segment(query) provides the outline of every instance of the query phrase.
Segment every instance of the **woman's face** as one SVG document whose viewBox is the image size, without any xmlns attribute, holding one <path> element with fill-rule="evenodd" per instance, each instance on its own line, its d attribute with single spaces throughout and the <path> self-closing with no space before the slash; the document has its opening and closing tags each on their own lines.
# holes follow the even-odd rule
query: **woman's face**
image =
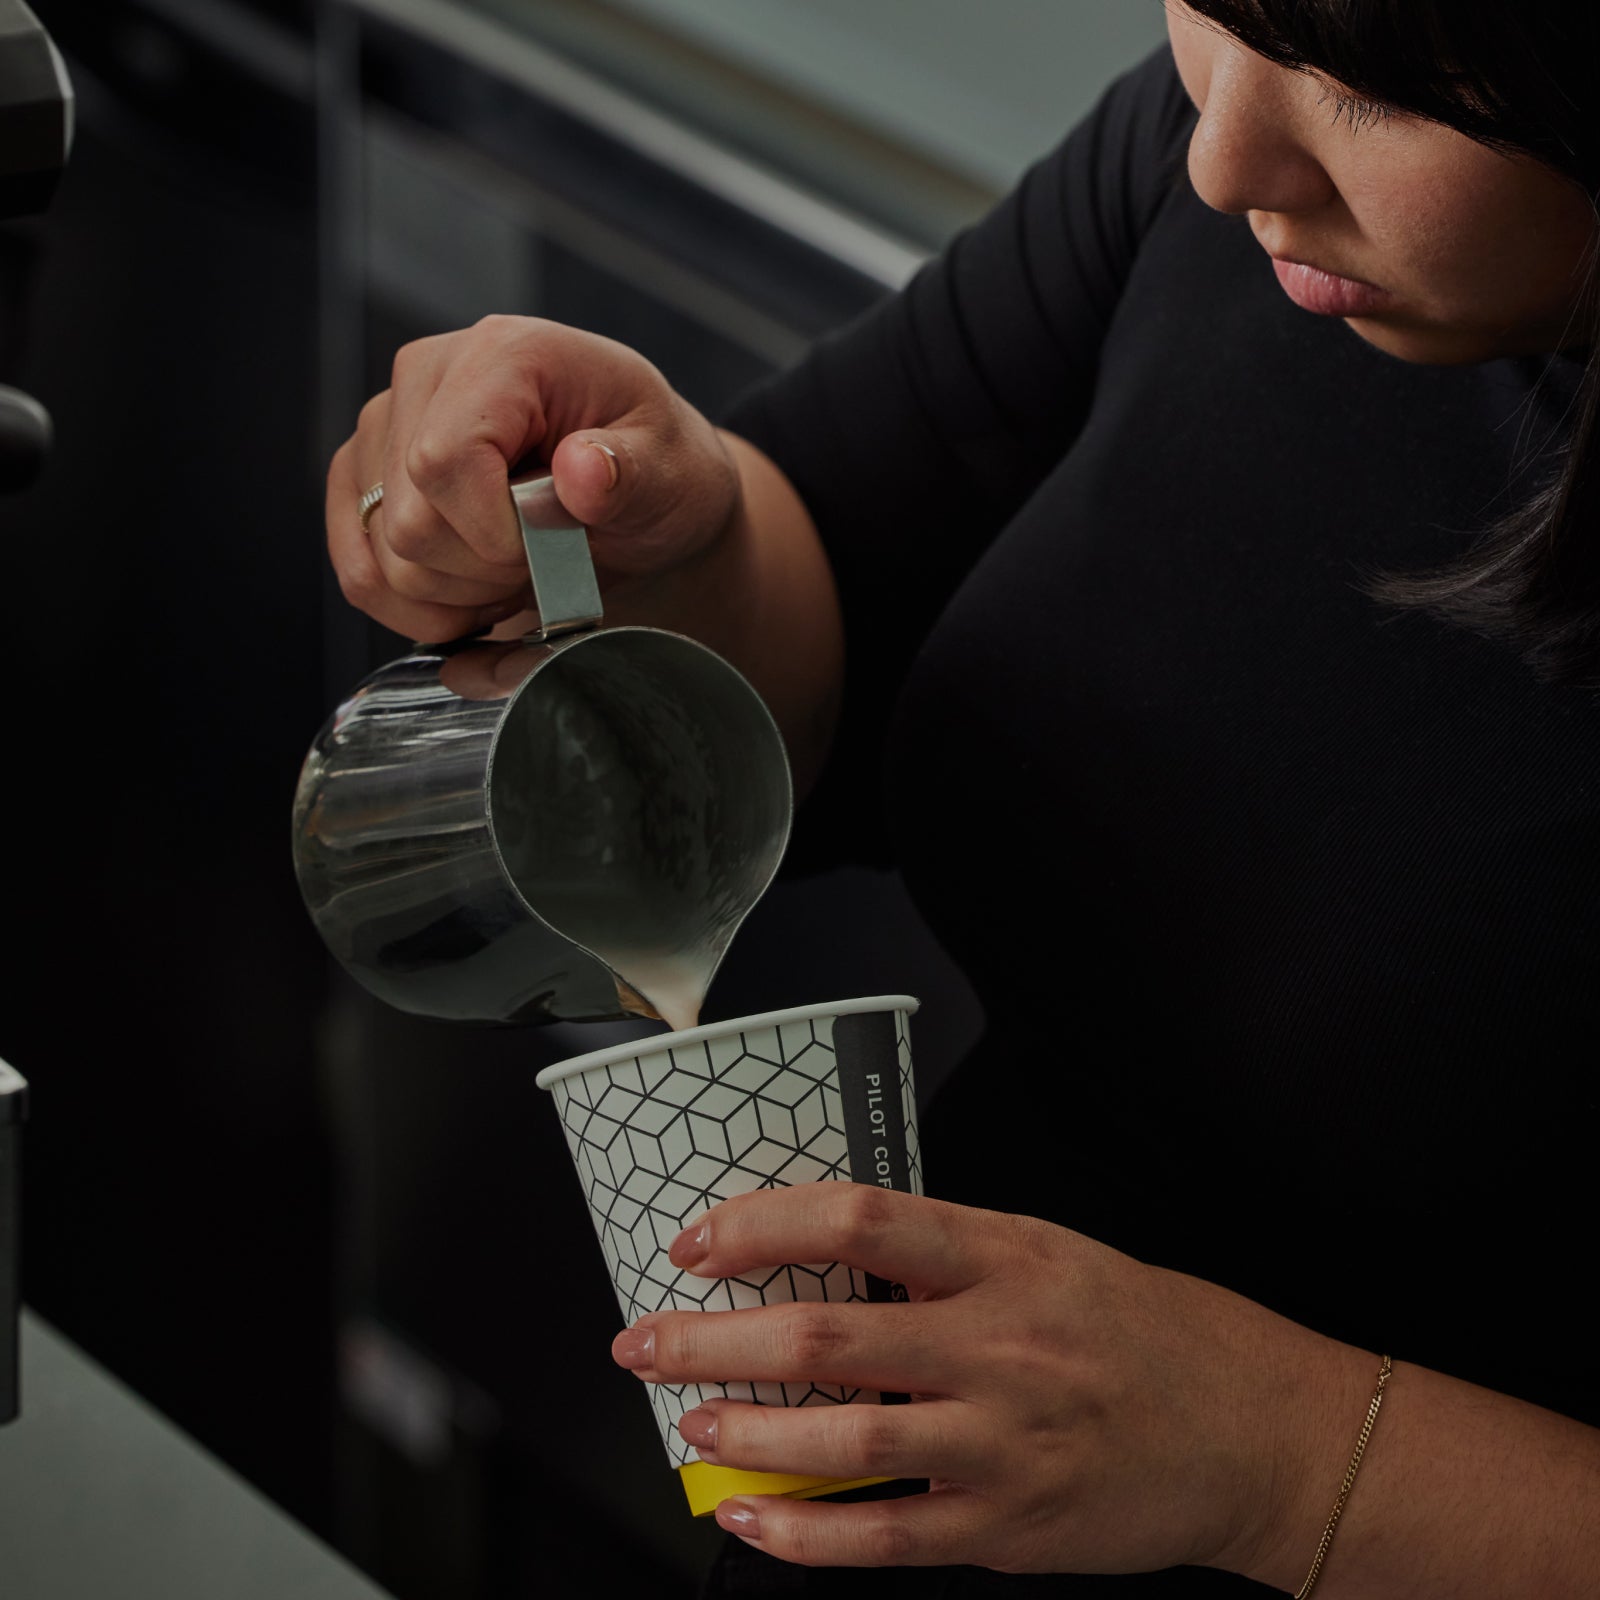
<svg viewBox="0 0 1600 1600">
<path fill-rule="evenodd" d="M 1287 294 L 1310 311 L 1343 318 L 1363 339 L 1403 360 L 1442 364 L 1477 362 L 1512 354 L 1555 350 L 1574 341 L 1567 322 L 1597 225 L 1593 209 L 1577 187 L 1531 158 L 1503 156 L 1435 123 L 1398 113 L 1386 116 L 1352 105 L 1340 85 L 1274 65 L 1174 0 L 1168 6 L 1169 31 L 1182 81 L 1201 115 L 1189 149 L 1189 175 L 1202 201 L 1221 212 L 1245 216 Z"/>
</svg>

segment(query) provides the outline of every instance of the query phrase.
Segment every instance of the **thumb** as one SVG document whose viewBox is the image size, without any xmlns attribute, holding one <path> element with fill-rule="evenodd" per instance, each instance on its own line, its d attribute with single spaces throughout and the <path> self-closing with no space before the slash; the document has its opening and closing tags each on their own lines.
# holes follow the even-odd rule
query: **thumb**
<svg viewBox="0 0 1600 1600">
<path fill-rule="evenodd" d="M 659 427 L 583 429 L 563 438 L 550 459 L 556 495 L 573 517 L 589 529 L 596 559 L 618 577 L 663 571 L 690 556 L 729 522 L 738 494 L 738 474 L 716 432 L 707 426 L 671 438 Z"/>
<path fill-rule="evenodd" d="M 640 476 L 635 463 L 631 443 L 622 437 L 624 429 L 590 430 L 568 435 L 557 445 L 550 462 L 556 496 L 575 520 L 589 527 L 615 527 L 619 521 L 629 522 L 630 503 L 639 498 Z"/>
</svg>

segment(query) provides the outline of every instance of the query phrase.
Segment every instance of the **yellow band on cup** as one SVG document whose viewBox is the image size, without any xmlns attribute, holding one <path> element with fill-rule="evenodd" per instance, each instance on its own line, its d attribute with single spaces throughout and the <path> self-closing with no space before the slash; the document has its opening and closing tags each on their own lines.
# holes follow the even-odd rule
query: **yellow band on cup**
<svg viewBox="0 0 1600 1600">
<path fill-rule="evenodd" d="M 885 1477 L 869 1477 L 850 1480 L 835 1480 L 824 1477 L 746 1471 L 718 1466 L 704 1462 L 689 1462 L 678 1469 L 692 1514 L 697 1517 L 709 1516 L 723 1500 L 740 1494 L 781 1495 L 800 1499 L 893 1481 Z"/>
</svg>

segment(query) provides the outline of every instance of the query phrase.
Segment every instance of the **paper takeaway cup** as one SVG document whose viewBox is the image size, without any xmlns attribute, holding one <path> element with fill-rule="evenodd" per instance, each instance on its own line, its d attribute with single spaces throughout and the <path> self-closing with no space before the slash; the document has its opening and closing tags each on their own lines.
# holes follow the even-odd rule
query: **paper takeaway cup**
<svg viewBox="0 0 1600 1600">
<path fill-rule="evenodd" d="M 881 996 L 766 1013 L 645 1039 L 545 1068 L 536 1079 L 555 1099 L 626 1325 L 655 1310 L 731 1310 L 789 1301 L 881 1301 L 905 1298 L 905 1289 L 840 1263 L 783 1265 L 746 1278 L 709 1280 L 681 1272 L 668 1261 L 666 1249 L 683 1226 L 723 1199 L 754 1190 L 822 1180 L 854 1181 L 922 1193 L 908 1019 L 920 1002 L 906 996 Z M 734 1382 L 685 1386 L 647 1385 L 664 1445 L 697 1517 L 709 1514 L 723 1498 L 740 1493 L 781 1493 L 801 1498 L 875 1482 L 744 1472 L 703 1463 L 675 1432 L 678 1419 L 705 1400 L 720 1397 L 781 1406 L 895 1403 L 906 1397 L 829 1385 Z"/>
</svg>

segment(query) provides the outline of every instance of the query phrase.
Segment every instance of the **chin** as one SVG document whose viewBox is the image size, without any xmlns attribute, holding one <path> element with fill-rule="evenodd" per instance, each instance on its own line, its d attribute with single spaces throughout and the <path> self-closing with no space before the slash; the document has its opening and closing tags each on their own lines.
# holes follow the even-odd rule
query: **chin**
<svg viewBox="0 0 1600 1600">
<path fill-rule="evenodd" d="M 1365 341 L 1393 358 L 1412 364 L 1444 366 L 1471 365 L 1518 355 L 1547 353 L 1555 346 L 1530 340 L 1517 341 L 1491 337 L 1479 331 L 1418 326 L 1406 327 L 1371 318 L 1345 318 L 1346 326 Z"/>
</svg>

